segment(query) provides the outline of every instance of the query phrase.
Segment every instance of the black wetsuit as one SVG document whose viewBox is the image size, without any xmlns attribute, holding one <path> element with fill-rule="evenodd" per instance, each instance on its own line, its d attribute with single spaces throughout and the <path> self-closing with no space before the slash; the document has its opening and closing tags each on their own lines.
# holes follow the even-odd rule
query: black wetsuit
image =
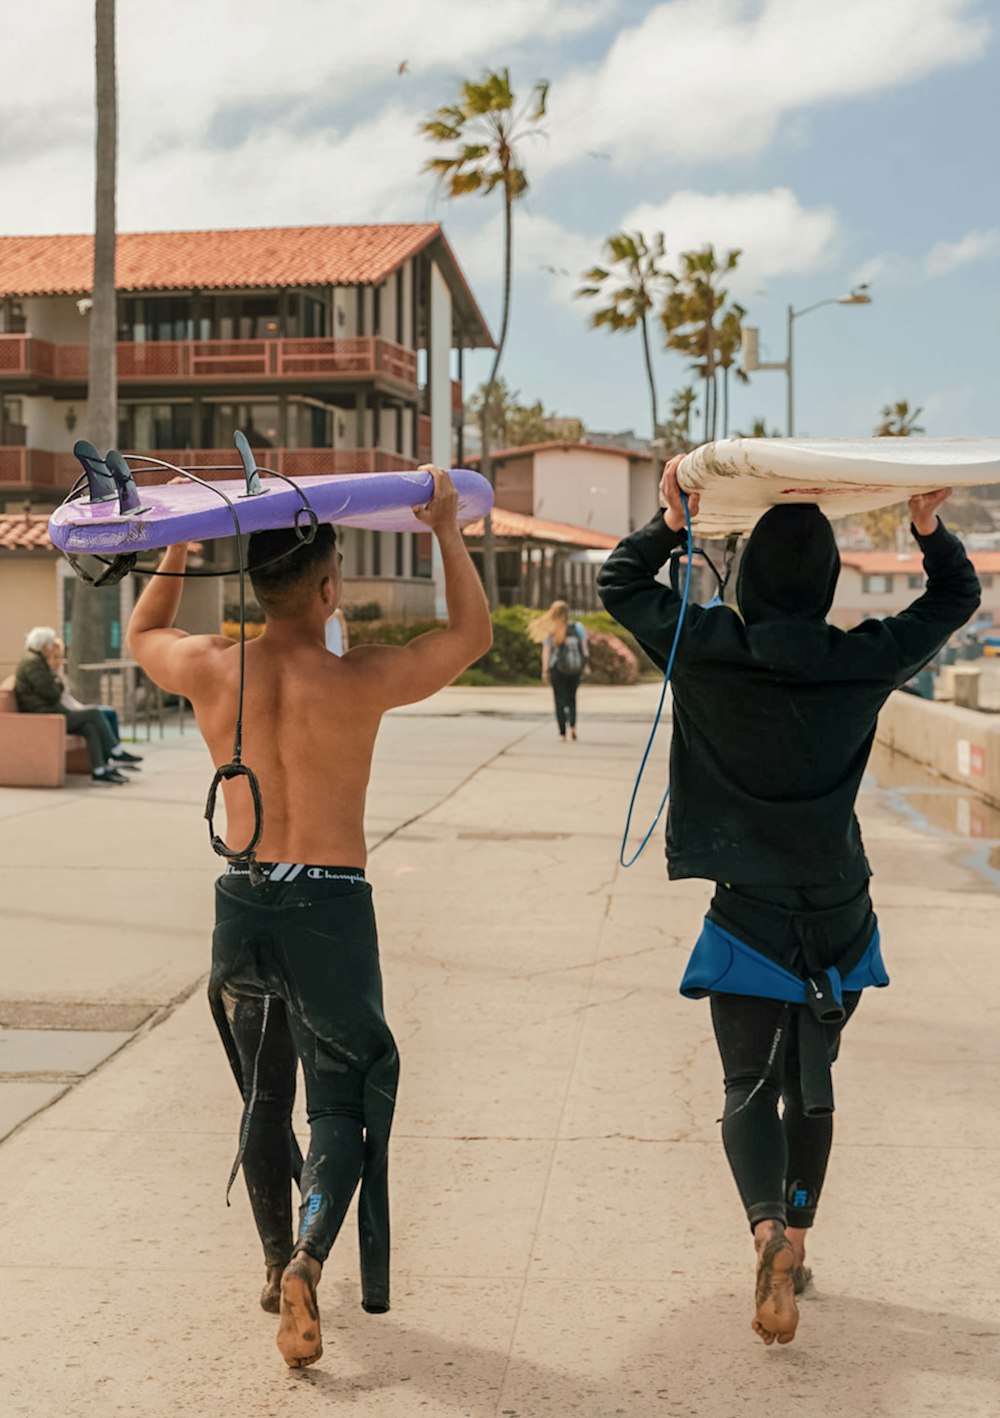
<svg viewBox="0 0 1000 1418">
<path fill-rule="evenodd" d="M 979 582 L 960 541 L 940 524 L 930 536 L 917 535 L 927 575 L 926 592 L 901 614 L 843 631 L 826 623 L 841 563 L 831 527 L 815 506 L 773 507 L 757 524 L 742 558 L 737 594 L 742 616 L 727 606 L 689 606 L 672 674 L 673 723 L 666 850 L 671 878 L 704 877 L 720 885 L 708 916 L 741 941 L 795 974 L 836 965 L 845 976 L 871 938 L 874 922 L 867 893 L 868 865 L 854 808 L 882 704 L 970 617 L 979 603 Z M 824 1025 L 803 1006 L 748 995 L 712 993 L 713 1018 L 726 1079 L 724 1137 L 729 1159 L 750 1221 L 772 1218 L 809 1226 L 814 1215 L 832 1140 L 830 1068 L 844 1021 Z M 669 529 L 660 513 L 621 543 L 602 568 L 597 584 L 606 609 L 635 634 L 655 663 L 665 669 L 682 603 L 676 591 L 656 576 L 687 534 Z M 821 1106 L 805 1107 L 802 1086 L 815 1083 Z M 784 1097 L 785 1119 L 777 1119 L 778 1097 Z M 847 1015 L 858 1003 L 844 996 Z"/>
<path fill-rule="evenodd" d="M 245 1102 L 234 1176 L 241 1162 L 267 1266 L 284 1266 L 294 1250 L 304 1250 L 322 1263 L 326 1259 L 360 1180 L 359 1225 L 364 1308 L 375 1313 L 389 1309 L 389 1239 L 387 1153 L 398 1079 L 398 1052 L 384 1017 L 376 927 L 370 889 L 360 868 L 260 863 L 267 880 L 253 887 L 246 869 L 233 867 L 217 882 L 213 960 L 209 991 L 212 1010 Z M 297 1060 L 303 1065 L 311 1143 L 303 1165 L 291 1122 Z M 298 1237 L 293 1240 L 291 1188 L 301 1174 Z"/>
</svg>

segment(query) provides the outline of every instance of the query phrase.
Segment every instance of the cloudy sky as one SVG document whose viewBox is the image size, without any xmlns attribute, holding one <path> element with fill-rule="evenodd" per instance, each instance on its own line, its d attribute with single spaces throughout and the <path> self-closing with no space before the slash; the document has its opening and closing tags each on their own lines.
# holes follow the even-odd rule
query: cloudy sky
<svg viewBox="0 0 1000 1418">
<path fill-rule="evenodd" d="M 587 330 L 585 307 L 571 298 L 576 276 L 599 255 L 603 237 L 617 229 L 664 230 L 670 254 L 708 242 L 745 248 L 733 290 L 761 331 L 761 359 L 785 358 L 785 311 L 838 295 L 859 279 L 872 282 L 871 307 L 821 309 L 796 325 L 797 433 L 845 436 L 870 433 L 882 403 L 904 398 L 923 406 L 929 434 L 999 434 L 1000 232 L 996 140 L 1000 75 L 997 6 L 988 0 L 346 0 L 119 0 L 120 164 L 119 224 L 122 230 L 441 219 L 490 319 L 497 322 L 500 254 L 496 199 L 444 200 L 420 169 L 432 150 L 416 130 L 421 118 L 484 67 L 510 66 L 516 87 L 551 80 L 547 133 L 523 152 L 532 188 L 517 210 L 515 305 L 505 376 L 525 397 L 604 429 L 649 426 L 638 341 Z M 74 232 L 92 229 L 92 5 L 85 0 L 37 0 L 7 16 L 0 112 L 0 232 Z M 784 379 L 763 371 L 734 396 L 734 427 L 762 414 L 777 426 L 784 418 Z M 656 369 L 662 401 L 687 380 L 682 361 L 659 352 Z"/>
</svg>

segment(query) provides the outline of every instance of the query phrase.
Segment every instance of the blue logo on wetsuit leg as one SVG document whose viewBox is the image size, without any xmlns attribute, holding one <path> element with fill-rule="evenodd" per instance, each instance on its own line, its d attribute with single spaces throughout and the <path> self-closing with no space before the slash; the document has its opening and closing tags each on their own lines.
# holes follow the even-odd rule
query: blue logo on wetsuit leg
<svg viewBox="0 0 1000 1418">
<path fill-rule="evenodd" d="M 300 1235 L 304 1234 L 321 1209 L 323 1202 L 323 1196 L 319 1193 L 312 1193 L 306 1203 L 300 1227 Z"/>
<path fill-rule="evenodd" d="M 808 1192 L 801 1188 L 795 1190 L 792 1200 L 793 1207 L 798 1208 L 805 1208 L 808 1204 Z"/>
</svg>

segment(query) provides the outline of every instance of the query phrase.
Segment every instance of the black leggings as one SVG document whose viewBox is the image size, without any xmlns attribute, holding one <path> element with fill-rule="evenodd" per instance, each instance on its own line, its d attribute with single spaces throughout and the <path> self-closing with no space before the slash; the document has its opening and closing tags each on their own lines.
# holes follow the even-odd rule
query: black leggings
<svg viewBox="0 0 1000 1418">
<path fill-rule="evenodd" d="M 67 733 L 80 735 L 85 738 L 92 771 L 103 767 L 108 761 L 117 742 L 102 711 L 96 707 L 89 707 L 78 710 L 62 710 L 66 720 Z"/>
<path fill-rule="evenodd" d="M 809 1116 L 804 1110 L 801 1091 L 798 1028 L 802 1006 L 787 1006 L 776 1000 L 714 993 L 711 998 L 712 1019 L 725 1074 L 725 1108 L 722 1124 L 724 1148 L 751 1226 L 765 1220 L 775 1220 L 796 1228 L 812 1227 L 825 1177 L 833 1136 L 833 1115 Z M 844 993 L 845 1020 L 823 1026 L 831 1064 L 837 1057 L 841 1031 L 860 1001 L 859 993 Z M 783 1103 L 783 1114 L 778 1114 L 779 1097 Z"/>
<path fill-rule="evenodd" d="M 567 725 L 572 728 L 576 727 L 576 696 L 581 677 L 580 675 L 566 674 L 553 667 L 550 671 L 550 680 L 554 695 L 556 716 L 560 736 L 565 737 Z"/>
<path fill-rule="evenodd" d="M 387 1309 L 388 1220 L 384 1170 L 399 1062 L 383 1013 L 381 979 L 370 889 L 359 869 L 291 864 L 263 865 L 269 880 L 253 888 L 245 872 L 232 871 L 218 881 L 210 999 L 245 1102 L 239 1154 L 267 1266 L 284 1266 L 294 1250 L 305 1250 L 322 1263 L 327 1257 L 361 1178 L 363 1270 L 374 1256 L 373 1279 L 366 1291 L 368 1309 Z M 297 1062 L 302 1062 L 311 1142 L 303 1165 L 291 1124 Z M 293 1243 L 291 1186 L 301 1169 L 298 1240 Z M 366 1188 L 375 1200 L 366 1205 Z"/>
</svg>

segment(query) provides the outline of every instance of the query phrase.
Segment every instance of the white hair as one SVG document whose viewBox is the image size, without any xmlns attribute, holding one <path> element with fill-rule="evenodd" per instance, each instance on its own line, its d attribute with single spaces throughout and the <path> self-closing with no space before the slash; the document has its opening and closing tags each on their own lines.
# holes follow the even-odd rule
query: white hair
<svg viewBox="0 0 1000 1418">
<path fill-rule="evenodd" d="M 58 640 L 57 632 L 51 627 L 45 626 L 38 626 L 31 629 L 26 637 L 25 644 L 27 650 L 42 653 Z"/>
</svg>

